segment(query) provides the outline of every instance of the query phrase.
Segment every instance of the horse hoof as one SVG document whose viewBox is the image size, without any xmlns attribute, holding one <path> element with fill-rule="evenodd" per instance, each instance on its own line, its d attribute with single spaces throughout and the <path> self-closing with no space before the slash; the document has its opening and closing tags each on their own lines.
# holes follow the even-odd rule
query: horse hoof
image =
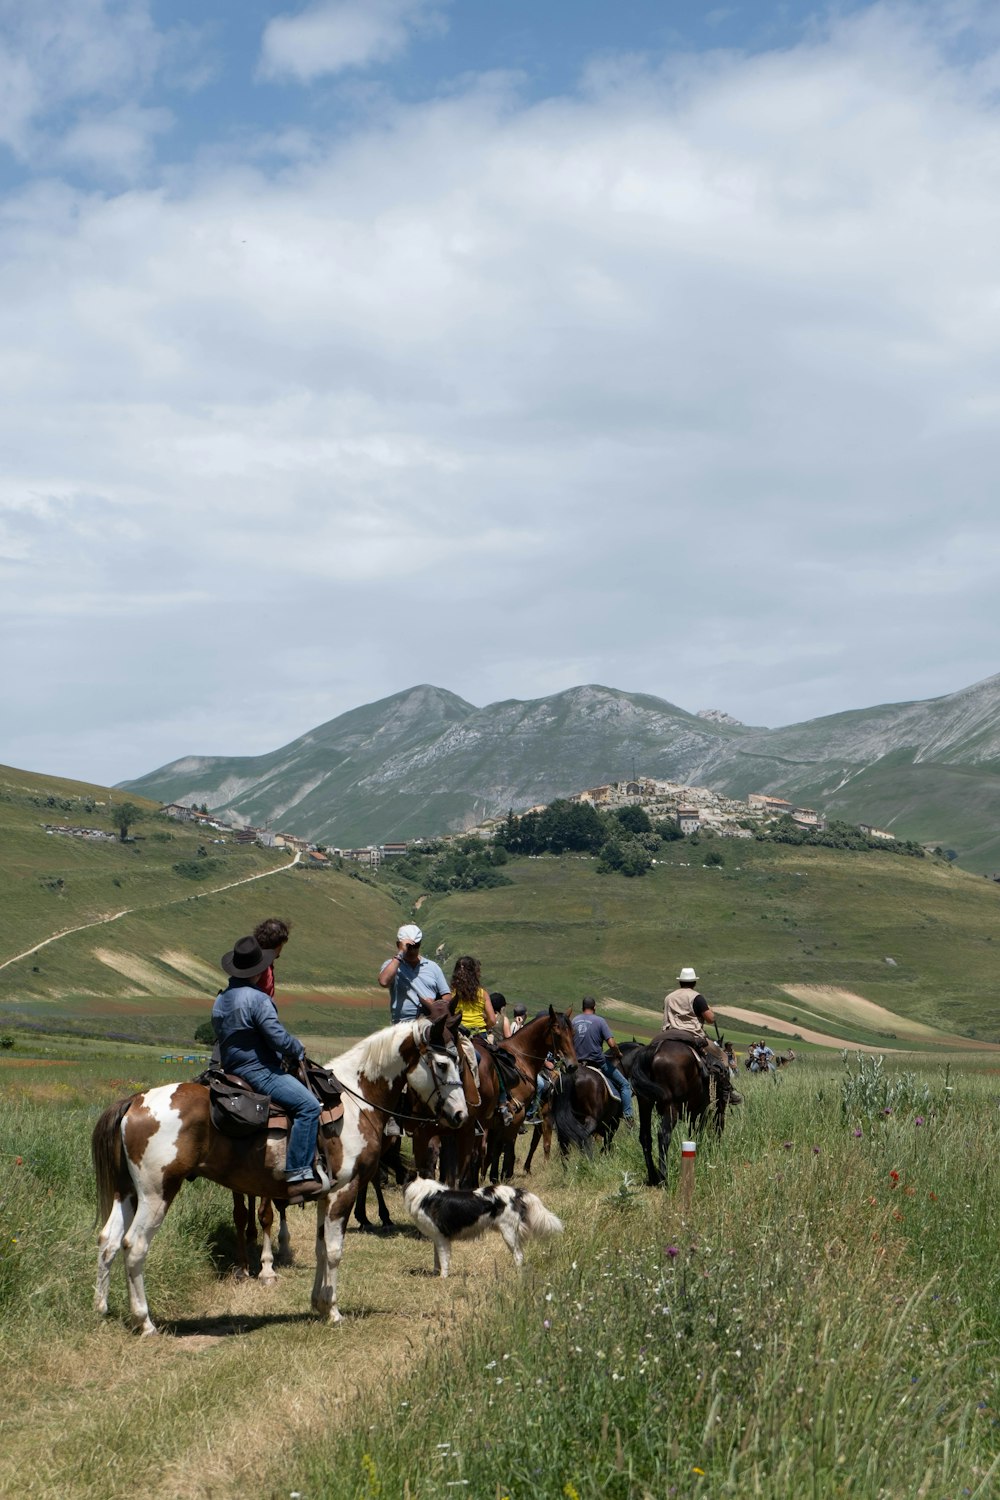
<svg viewBox="0 0 1000 1500">
<path fill-rule="evenodd" d="M 277 1284 L 279 1280 L 278 1276 L 273 1271 L 269 1273 L 260 1272 L 257 1278 L 260 1285 L 268 1286 L 272 1286 Z"/>
</svg>

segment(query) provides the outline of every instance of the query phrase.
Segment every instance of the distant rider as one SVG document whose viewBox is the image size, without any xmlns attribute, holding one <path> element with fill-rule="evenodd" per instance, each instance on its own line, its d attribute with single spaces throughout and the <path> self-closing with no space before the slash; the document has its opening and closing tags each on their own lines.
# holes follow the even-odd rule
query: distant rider
<svg viewBox="0 0 1000 1500">
<path fill-rule="evenodd" d="M 663 1030 L 657 1039 L 680 1040 L 693 1047 L 705 1063 L 716 1082 L 716 1105 L 725 1103 L 742 1104 L 742 1097 L 733 1089 L 729 1061 L 723 1049 L 708 1038 L 703 1023 L 715 1024 L 715 1017 L 706 999 L 697 989 L 697 975 L 693 967 L 683 967 L 678 977 L 678 988 L 668 993 L 664 1001 Z"/>
<path fill-rule="evenodd" d="M 625 1076 L 604 1052 L 604 1043 L 614 1044 L 614 1038 L 605 1020 L 596 1014 L 596 1000 L 592 997 L 585 997 L 582 1001 L 582 1012 L 571 1019 L 577 1059 L 600 1070 L 616 1089 L 621 1097 L 624 1121 L 627 1126 L 634 1125 L 633 1100 L 630 1084 Z"/>
</svg>

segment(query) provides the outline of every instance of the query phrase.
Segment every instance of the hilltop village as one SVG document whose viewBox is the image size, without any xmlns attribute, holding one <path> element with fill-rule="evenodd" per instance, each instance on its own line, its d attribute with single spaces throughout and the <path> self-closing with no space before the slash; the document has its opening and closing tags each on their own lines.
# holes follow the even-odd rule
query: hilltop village
<svg viewBox="0 0 1000 1500">
<path fill-rule="evenodd" d="M 770 793 L 753 792 L 744 800 L 727 797 L 706 787 L 694 787 L 644 776 L 600 785 L 570 795 L 565 801 L 609 811 L 631 806 L 642 808 L 654 821 L 673 820 L 683 837 L 704 832 L 725 838 L 752 839 L 763 827 L 787 818 L 801 830 L 821 830 L 827 825 L 823 814 Z M 351 861 L 373 869 L 428 842 L 428 837 L 349 848 L 320 845 L 298 836 L 253 826 L 231 827 L 203 807 L 166 804 L 160 811 L 177 820 L 200 825 L 222 839 L 297 852 L 309 863 L 320 867 L 334 860 Z M 490 841 L 503 826 L 504 818 L 492 818 L 456 833 L 432 836 L 435 843 L 446 844 L 472 836 Z M 894 843 L 895 834 L 868 824 L 859 824 L 859 831 L 870 838 Z M 548 803 L 522 810 L 524 815 L 545 812 Z"/>
</svg>

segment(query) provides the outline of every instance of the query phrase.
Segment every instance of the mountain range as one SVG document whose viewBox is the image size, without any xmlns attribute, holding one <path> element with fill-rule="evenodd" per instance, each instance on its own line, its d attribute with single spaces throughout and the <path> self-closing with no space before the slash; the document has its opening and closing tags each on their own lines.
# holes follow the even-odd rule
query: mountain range
<svg viewBox="0 0 1000 1500">
<path fill-rule="evenodd" d="M 745 726 L 723 712 L 694 714 L 656 697 L 589 684 L 530 701 L 507 700 L 480 708 L 439 687 L 420 685 L 347 712 L 269 753 L 252 757 L 186 756 L 121 786 L 164 801 L 204 804 L 235 819 L 341 846 L 433 835 L 469 827 L 484 819 L 635 774 L 701 785 L 741 798 L 751 791 L 770 791 L 851 821 L 866 820 L 904 836 L 953 847 L 968 869 L 1000 868 L 1000 679 L 998 675 L 941 698 L 853 710 L 776 729 Z"/>
</svg>

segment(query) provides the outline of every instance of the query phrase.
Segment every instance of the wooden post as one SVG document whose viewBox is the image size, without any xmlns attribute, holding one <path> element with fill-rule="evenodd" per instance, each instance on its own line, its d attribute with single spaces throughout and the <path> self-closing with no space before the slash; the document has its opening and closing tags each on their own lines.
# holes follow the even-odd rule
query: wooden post
<svg viewBox="0 0 1000 1500">
<path fill-rule="evenodd" d="M 684 1140 L 682 1144 L 682 1152 L 680 1186 L 682 1208 L 686 1214 L 691 1209 L 695 1180 L 696 1141 Z"/>
</svg>

